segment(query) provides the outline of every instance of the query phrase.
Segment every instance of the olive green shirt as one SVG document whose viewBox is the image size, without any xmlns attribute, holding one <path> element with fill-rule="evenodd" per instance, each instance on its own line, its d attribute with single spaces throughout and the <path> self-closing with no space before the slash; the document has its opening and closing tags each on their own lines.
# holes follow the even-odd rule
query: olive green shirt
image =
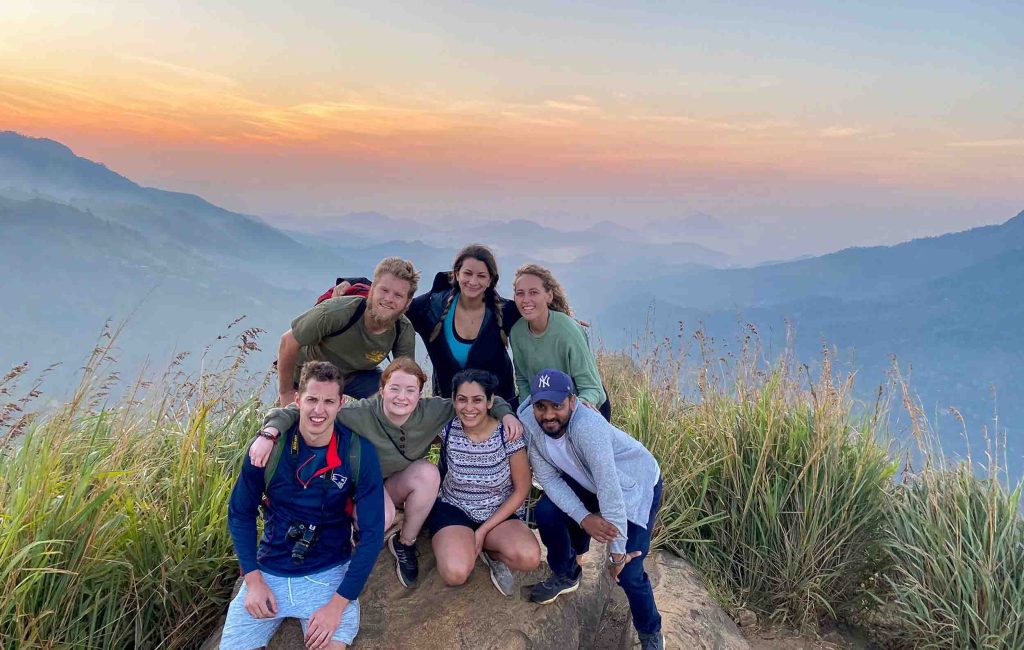
<svg viewBox="0 0 1024 650">
<path fill-rule="evenodd" d="M 303 362 L 314 360 L 328 361 L 336 365 L 346 378 L 356 372 L 375 368 L 392 352 L 394 358 L 405 356 L 415 358 L 415 334 L 411 323 L 404 315 L 399 318 L 397 329 L 394 324 L 381 334 L 372 334 L 366 330 L 364 318 L 360 317 L 349 329 L 340 335 L 331 336 L 350 322 L 363 298 L 356 296 L 344 296 L 328 299 L 296 318 L 291 325 L 292 334 L 300 346 L 292 379 L 297 383 Z"/>
<path fill-rule="evenodd" d="M 440 434 L 446 423 L 456 416 L 451 399 L 436 397 L 421 398 L 413 412 L 401 427 L 390 422 L 385 414 L 379 394 L 370 398 L 346 403 L 338 412 L 337 421 L 373 444 L 376 448 L 383 476 L 386 478 L 404 469 L 415 460 L 425 457 L 432 443 Z M 282 432 L 288 431 L 299 419 L 298 407 L 292 404 L 286 407 L 270 409 L 265 417 L 264 426 L 271 426 Z M 502 398 L 496 396 L 489 414 L 500 420 L 506 415 L 515 413 Z"/>
</svg>

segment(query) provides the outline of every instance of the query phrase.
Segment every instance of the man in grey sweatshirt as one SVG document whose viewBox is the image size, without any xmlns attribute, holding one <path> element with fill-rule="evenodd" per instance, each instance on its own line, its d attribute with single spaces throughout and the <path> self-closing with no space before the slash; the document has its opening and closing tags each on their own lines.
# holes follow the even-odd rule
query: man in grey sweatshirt
<svg viewBox="0 0 1024 650">
<path fill-rule="evenodd" d="M 588 550 L 590 538 L 606 544 L 609 552 L 606 562 L 609 573 L 624 590 L 643 650 L 660 650 L 664 648 L 660 617 L 643 563 L 650 547 L 651 533 L 660 504 L 662 483 L 659 466 L 651 453 L 633 437 L 609 424 L 600 414 L 577 400 L 571 377 L 560 371 L 546 368 L 531 378 L 529 398 L 519 408 L 519 417 L 524 426 L 531 464 L 535 477 L 545 492 L 535 507 L 536 520 L 552 575 L 531 589 L 530 600 L 544 605 L 578 588 L 582 573 L 576 558 Z"/>
</svg>

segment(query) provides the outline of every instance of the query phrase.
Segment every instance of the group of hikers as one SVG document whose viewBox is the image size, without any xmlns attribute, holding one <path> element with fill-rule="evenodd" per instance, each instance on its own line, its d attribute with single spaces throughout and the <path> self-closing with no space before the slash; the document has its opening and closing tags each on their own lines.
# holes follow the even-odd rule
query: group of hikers
<svg viewBox="0 0 1024 650">
<path fill-rule="evenodd" d="M 410 261 L 390 256 L 379 263 L 372 277 L 338 278 L 336 286 L 282 335 L 278 354 L 279 398 L 251 445 L 230 499 L 228 523 L 245 582 L 229 607 L 220 648 L 247 649 L 265 647 L 284 617 L 299 618 L 310 650 L 347 648 L 359 631 L 359 596 L 383 547 L 393 554 L 398 581 L 410 589 L 420 580 L 416 541 L 425 526 L 429 531 L 438 574 L 448 586 L 464 585 L 480 557 L 501 596 L 514 596 L 515 572 L 529 572 L 540 566 L 540 545 L 524 519 L 532 483 L 544 491 L 533 507 L 533 519 L 546 550 L 550 576 L 529 588 L 529 600 L 544 605 L 580 587 L 582 559 L 592 538 L 608 548 L 603 564 L 625 593 L 643 650 L 664 648 L 661 621 L 644 564 L 661 498 L 662 480 L 656 459 L 636 439 L 610 424 L 610 405 L 582 323 L 575 319 L 563 289 L 548 269 L 529 263 L 515 272 L 513 301 L 497 294 L 498 268 L 491 249 L 471 244 L 457 254 L 451 271 L 438 273 L 429 291 L 415 298 L 420 276 Z M 414 332 L 421 337 L 432 365 L 432 398 L 423 396 L 428 377 L 416 361 Z M 441 444 L 438 464 L 426 459 L 434 443 Z M 401 508 L 401 525 L 384 541 Z"/>
</svg>

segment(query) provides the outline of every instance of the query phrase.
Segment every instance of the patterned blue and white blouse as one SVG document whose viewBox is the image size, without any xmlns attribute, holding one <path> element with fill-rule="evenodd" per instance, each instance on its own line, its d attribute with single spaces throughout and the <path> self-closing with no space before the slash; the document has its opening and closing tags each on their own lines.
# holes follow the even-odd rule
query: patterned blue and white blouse
<svg viewBox="0 0 1024 650">
<path fill-rule="evenodd" d="M 484 522 L 495 513 L 514 491 L 509 458 L 516 452 L 525 448 L 525 440 L 521 437 L 513 442 L 505 442 L 505 427 L 499 422 L 489 438 L 479 444 L 465 435 L 460 419 L 456 418 L 442 432 L 442 452 L 446 453 L 447 471 L 440 489 L 440 497 L 442 501 L 459 508 L 475 521 Z M 525 502 L 515 513 L 521 517 L 525 515 Z"/>
</svg>

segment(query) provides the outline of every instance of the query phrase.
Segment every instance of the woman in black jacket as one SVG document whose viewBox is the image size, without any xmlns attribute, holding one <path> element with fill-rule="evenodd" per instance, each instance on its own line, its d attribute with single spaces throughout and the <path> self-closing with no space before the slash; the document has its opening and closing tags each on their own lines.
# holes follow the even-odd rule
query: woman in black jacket
<svg viewBox="0 0 1024 650">
<path fill-rule="evenodd" d="M 424 343 L 433 368 L 433 395 L 452 398 L 452 380 L 459 371 L 469 368 L 485 370 L 495 375 L 499 382 L 495 392 L 514 408 L 518 406 L 512 363 L 508 349 L 508 332 L 521 316 L 514 302 L 503 298 L 496 291 L 499 276 L 496 260 L 491 250 L 484 245 L 472 244 L 465 247 L 457 254 L 451 271 L 437 273 L 430 291 L 415 298 L 405 314 Z M 357 282 L 370 283 L 366 278 L 340 278 L 335 295 Z"/>
<path fill-rule="evenodd" d="M 498 377 L 499 383 L 495 393 L 516 407 L 518 403 L 512 365 L 508 350 L 508 331 L 521 316 L 513 301 L 503 299 L 496 291 L 499 275 L 496 261 L 490 249 L 476 243 L 463 248 L 455 258 L 452 271 L 438 273 L 428 293 L 415 297 L 406 314 L 423 341 L 434 369 L 434 394 L 451 398 L 452 380 L 455 374 L 466 368 L 486 370 Z"/>
</svg>

